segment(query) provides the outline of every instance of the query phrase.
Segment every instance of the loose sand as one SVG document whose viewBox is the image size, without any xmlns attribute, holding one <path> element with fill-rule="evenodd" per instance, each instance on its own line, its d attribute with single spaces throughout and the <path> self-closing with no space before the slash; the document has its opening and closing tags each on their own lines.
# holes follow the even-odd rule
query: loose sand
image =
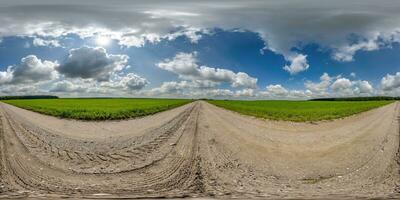
<svg viewBox="0 0 400 200">
<path fill-rule="evenodd" d="M 0 105 L 0 197 L 59 197 L 68 196 L 94 198 L 126 197 L 135 198 L 157 197 L 256 198 L 313 198 L 396 197 L 400 180 L 398 159 L 399 141 L 399 125 L 400 103 L 395 103 L 353 116 L 337 120 L 314 123 L 299 123 L 268 121 L 238 114 L 200 101 L 151 116 L 130 120 L 99 122 L 88 122 L 60 119 L 35 113 L 2 103 Z"/>
</svg>

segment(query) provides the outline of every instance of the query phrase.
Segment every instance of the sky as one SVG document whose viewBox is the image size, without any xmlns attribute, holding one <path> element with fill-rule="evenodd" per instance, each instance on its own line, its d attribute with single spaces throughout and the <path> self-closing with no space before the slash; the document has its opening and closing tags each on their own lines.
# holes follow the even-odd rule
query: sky
<svg viewBox="0 0 400 200">
<path fill-rule="evenodd" d="M 67 2 L 54 0 L 1 0 L 0 8 L 0 95 L 55 95 L 63 97 L 151 97 L 184 98 L 249 99 L 303 99 L 333 97 L 376 96 L 400 96 L 400 0 L 341 0 L 331 1 L 327 0 L 201 1 L 96 0 L 71 0 Z"/>
</svg>

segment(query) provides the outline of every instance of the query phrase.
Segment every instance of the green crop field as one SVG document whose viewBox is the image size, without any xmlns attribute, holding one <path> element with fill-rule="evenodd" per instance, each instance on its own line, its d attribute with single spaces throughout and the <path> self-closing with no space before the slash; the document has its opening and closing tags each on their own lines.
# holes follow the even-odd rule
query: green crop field
<svg viewBox="0 0 400 200">
<path fill-rule="evenodd" d="M 174 108 L 185 104 L 191 102 L 191 100 L 175 99 L 34 99 L 32 100 L 4 100 L 3 102 L 23 108 L 41 113 L 63 118 L 87 120 L 109 120 L 133 118 L 152 114 Z"/>
<path fill-rule="evenodd" d="M 222 100 L 210 100 L 208 102 L 218 106 L 244 114 L 268 119 L 277 120 L 298 121 L 296 122 L 309 121 L 327 120 L 345 117 L 379 107 L 394 102 L 392 101 L 244 101 Z"/>
</svg>

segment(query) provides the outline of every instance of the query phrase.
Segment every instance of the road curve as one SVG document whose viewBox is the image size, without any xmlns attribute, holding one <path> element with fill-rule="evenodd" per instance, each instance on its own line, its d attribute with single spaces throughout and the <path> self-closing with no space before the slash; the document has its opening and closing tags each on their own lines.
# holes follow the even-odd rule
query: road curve
<svg viewBox="0 0 400 200">
<path fill-rule="evenodd" d="M 399 155 L 399 125 L 400 103 L 395 103 L 343 119 L 321 122 L 317 124 L 269 121 L 242 115 L 212 105 L 202 101 L 197 101 L 178 108 L 138 119 L 107 122 L 85 122 L 61 119 L 36 113 L 0 103 L 0 197 L 29 196 L 61 197 L 66 195 L 70 196 L 96 198 L 126 197 L 135 198 L 158 197 L 208 197 L 277 198 L 396 197 L 400 180 L 398 159 Z"/>
</svg>

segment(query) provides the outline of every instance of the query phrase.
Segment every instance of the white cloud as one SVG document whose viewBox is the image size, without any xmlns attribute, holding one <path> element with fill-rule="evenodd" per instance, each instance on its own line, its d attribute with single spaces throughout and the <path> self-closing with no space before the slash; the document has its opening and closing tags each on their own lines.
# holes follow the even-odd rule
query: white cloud
<svg viewBox="0 0 400 200">
<path fill-rule="evenodd" d="M 309 64 L 307 62 L 307 56 L 302 54 L 299 54 L 292 57 L 289 57 L 289 59 L 291 62 L 291 64 L 289 66 L 287 65 L 282 68 L 288 72 L 293 75 L 306 70 L 309 68 Z"/>
<path fill-rule="evenodd" d="M 238 73 L 234 75 L 232 79 L 233 79 L 232 84 L 233 87 L 239 87 L 256 88 L 257 86 L 257 78 L 250 77 L 247 73 L 242 72 L 238 72 Z"/>
<path fill-rule="evenodd" d="M 349 79 L 345 78 L 338 78 L 331 86 L 331 87 L 333 91 L 333 95 L 340 96 L 353 96 L 366 95 L 370 95 L 374 94 L 374 90 L 372 86 L 369 82 L 364 80 L 354 81 L 350 81 Z"/>
<path fill-rule="evenodd" d="M 343 96 L 351 96 L 353 95 L 353 91 L 352 88 L 353 84 L 349 79 L 343 78 L 338 78 L 331 86 L 331 87 L 333 91 L 334 95 L 342 97 Z"/>
<path fill-rule="evenodd" d="M 279 84 L 275 84 L 277 85 L 268 85 L 264 91 L 259 91 L 254 95 L 258 98 L 265 99 L 308 99 L 312 97 L 312 92 L 308 90 L 290 90 Z"/>
<path fill-rule="evenodd" d="M 137 91 L 142 89 L 149 83 L 145 78 L 141 77 L 140 76 L 133 73 L 127 73 L 129 74 L 117 75 L 113 75 L 109 81 L 105 82 L 100 82 L 99 85 L 100 87 L 113 89 L 123 91 L 128 91 L 126 92 L 133 91 Z"/>
<path fill-rule="evenodd" d="M 172 33 L 165 36 L 164 38 L 166 38 L 169 40 L 173 40 L 181 36 L 185 36 L 190 39 L 190 40 L 192 43 L 196 43 L 201 39 L 203 34 L 211 34 L 211 32 L 207 29 L 203 29 L 192 27 L 189 26 L 189 27 L 182 28 L 178 31 Z"/>
<path fill-rule="evenodd" d="M 205 98 L 209 97 L 214 98 L 232 98 L 235 94 L 232 90 L 226 89 L 212 89 L 208 90 L 202 91 L 199 93 L 194 93 L 192 94 L 199 97 L 203 97 Z"/>
<path fill-rule="evenodd" d="M 164 82 L 160 87 L 154 88 L 148 91 L 143 91 L 142 95 L 143 94 L 150 97 L 154 96 L 158 96 L 174 98 L 180 97 L 181 98 L 230 98 L 235 97 L 235 92 L 231 90 L 227 89 L 221 89 L 215 88 L 215 84 L 209 85 L 205 83 L 194 81 L 178 81 L 180 82 L 172 81 L 168 82 Z"/>
<path fill-rule="evenodd" d="M 255 89 L 245 88 L 247 89 L 243 89 L 235 92 L 235 96 L 240 97 L 252 97 L 256 96 L 256 91 Z"/>
<path fill-rule="evenodd" d="M 75 78 L 92 79 L 99 81 L 107 81 L 111 76 L 114 72 L 120 71 L 126 66 L 129 57 L 126 55 L 118 55 L 108 54 L 104 48 L 100 47 L 93 48 L 84 46 L 80 48 L 74 49 L 70 49 L 68 58 L 61 65 L 56 68 L 59 73 L 71 78 Z"/>
<path fill-rule="evenodd" d="M 45 91 L 41 91 L 37 86 L 38 85 L 2 85 L 4 86 L 0 87 L 0 94 L 5 95 L 24 95 L 28 94 L 31 95 L 35 95 L 46 94 Z"/>
<path fill-rule="evenodd" d="M 109 96 L 124 96 L 134 94 L 140 94 L 139 90 L 143 89 L 148 83 L 146 79 L 137 75 L 133 73 L 126 74 L 114 75 L 107 81 L 99 82 L 95 80 L 91 79 L 74 78 L 62 79 L 52 83 L 48 91 L 60 94 L 64 94 L 68 96 L 72 95 L 83 96 L 98 96 L 98 94 Z"/>
<path fill-rule="evenodd" d="M 353 84 L 352 83 L 349 79 L 344 78 L 340 78 L 336 80 L 331 86 L 331 88 L 332 88 L 334 92 L 347 93 L 350 88 L 350 94 L 351 92 L 351 88 Z"/>
<path fill-rule="evenodd" d="M 360 42 L 355 44 L 347 44 L 340 47 L 336 49 L 333 55 L 333 57 L 335 60 L 348 62 L 349 61 L 353 61 L 354 54 L 359 51 L 361 50 L 366 51 L 371 51 L 376 50 L 380 48 L 380 45 L 378 39 L 380 38 L 376 38 L 376 39 L 365 41 Z"/>
<path fill-rule="evenodd" d="M 36 46 L 41 46 L 56 47 L 60 47 L 61 45 L 58 40 L 50 39 L 44 39 L 35 37 L 33 40 L 33 45 Z"/>
<path fill-rule="evenodd" d="M 269 85 L 266 87 L 266 91 L 270 94 L 272 94 L 274 96 L 285 96 L 289 93 L 288 90 L 287 90 L 279 84 L 275 85 Z"/>
<path fill-rule="evenodd" d="M 164 82 L 160 87 L 154 88 L 150 90 L 148 94 L 150 95 L 167 94 L 182 94 L 182 95 L 186 93 L 188 95 L 193 92 L 198 91 L 208 90 L 217 86 L 215 82 L 199 80 L 194 80 L 188 81 L 184 80 L 186 81 L 178 81 L 180 82 L 174 81 Z"/>
<path fill-rule="evenodd" d="M 198 80 L 209 81 L 217 83 L 230 83 L 232 87 L 257 88 L 257 78 L 250 77 L 247 73 L 241 72 L 236 73 L 230 70 L 198 65 L 196 57 L 196 53 L 179 53 L 172 59 L 167 59 L 157 64 L 159 68 L 178 74 L 180 78 L 188 80 Z"/>
<path fill-rule="evenodd" d="M 397 72 L 397 73 L 393 75 L 389 74 L 382 78 L 381 82 L 381 86 L 383 91 L 389 91 L 393 90 L 398 89 L 400 88 L 400 72 Z"/>
<path fill-rule="evenodd" d="M 125 88 L 129 90 L 140 90 L 145 87 L 148 83 L 148 81 L 144 78 L 141 77 L 137 75 L 132 73 L 129 73 L 121 79 L 121 84 L 125 85 Z"/>
<path fill-rule="evenodd" d="M 144 94 L 151 96 L 158 95 L 162 95 L 168 97 L 208 98 L 217 98 L 222 99 L 226 98 L 231 99 L 304 99 L 330 97 L 370 96 L 378 94 L 372 85 L 368 81 L 362 80 L 357 80 L 353 81 L 339 76 L 331 77 L 325 72 L 320 78 L 320 82 L 316 83 L 308 81 L 304 81 L 305 89 L 288 89 L 280 84 L 271 84 L 267 86 L 265 90 L 261 90 L 250 88 L 246 88 L 239 90 L 225 89 L 213 88 L 218 85 L 209 84 L 211 85 L 197 83 L 193 80 L 176 82 L 177 81 L 165 82 L 159 87 L 151 89 L 149 92 L 144 91 Z"/>
<path fill-rule="evenodd" d="M 304 85 L 305 85 L 305 88 L 311 91 L 313 95 L 318 96 L 326 96 L 327 94 L 327 90 L 332 81 L 332 77 L 331 77 L 326 73 L 325 73 L 320 77 L 320 81 L 319 83 L 315 83 L 310 81 L 306 81 Z"/>
<path fill-rule="evenodd" d="M 57 92 L 55 93 L 64 92 L 72 93 L 76 92 L 81 93 L 86 92 L 87 88 L 81 86 L 83 85 L 79 84 L 75 84 L 70 81 L 64 80 L 57 82 L 53 84 L 49 90 L 51 92 Z"/>
<path fill-rule="evenodd" d="M 186 81 L 178 82 L 173 81 L 169 82 L 163 82 L 161 86 L 157 88 L 153 88 L 150 92 L 152 95 L 163 94 L 174 94 L 181 91 L 182 90 L 187 88 L 188 87 L 188 82 Z"/>
<path fill-rule="evenodd" d="M 157 66 L 162 69 L 173 72 L 182 76 L 198 76 L 199 72 L 196 58 L 195 53 L 179 53 L 172 59 L 167 59 L 162 62 L 158 63 Z"/>
<path fill-rule="evenodd" d="M 371 84 L 367 81 L 363 80 L 365 81 L 358 81 L 355 83 L 356 87 L 354 90 L 356 94 L 373 94 L 374 90 L 374 89 Z"/>
<path fill-rule="evenodd" d="M 5 84 L 10 83 L 13 78 L 12 71 L 11 72 L 11 67 L 8 67 L 6 71 L 0 71 L 0 84 Z"/>
<path fill-rule="evenodd" d="M 86 76 L 64 76 L 58 72 L 60 65 L 56 62 L 38 59 L 35 55 L 30 55 L 22 58 L 20 63 L 9 67 L 4 71 L 0 71 L 0 93 L 10 95 L 26 95 L 55 93 L 69 96 L 73 95 L 80 96 L 96 96 L 100 95 L 107 96 L 124 96 L 132 94 L 137 94 L 139 90 L 143 89 L 149 82 L 144 78 L 134 73 L 113 73 L 120 70 L 126 65 L 117 63 L 125 63 L 125 61 L 119 61 L 112 55 L 103 56 L 104 52 L 97 55 L 100 60 L 104 60 L 105 56 L 109 59 L 104 62 L 97 61 L 93 62 L 87 62 L 87 59 L 82 62 L 77 59 L 75 63 L 68 59 L 69 65 L 75 64 L 83 66 L 89 66 L 99 64 L 104 67 L 104 63 L 114 65 L 110 71 L 108 79 L 99 81 L 97 74 L 103 74 L 103 68 L 94 71 L 92 78 L 86 78 Z M 59 71 L 62 73 L 66 71 Z M 98 50 L 101 52 L 104 50 Z"/>
<path fill-rule="evenodd" d="M 312 97 L 312 92 L 308 90 L 305 91 L 301 90 L 291 90 L 289 93 L 289 98 L 298 99 L 307 99 L 311 97 Z"/>
<path fill-rule="evenodd" d="M 293 49 L 301 48 L 310 43 L 314 43 L 331 52 L 334 59 L 341 61 L 352 61 L 357 51 L 370 51 L 389 46 L 394 42 L 400 42 L 400 2 L 379 2 L 372 0 L 365 0 L 356 4 L 345 0 L 332 1 L 320 4 L 318 0 L 303 0 L 294 2 L 283 0 L 278 3 L 271 1 L 233 1 L 228 4 L 224 3 L 207 1 L 197 2 L 183 2 L 179 1 L 157 2 L 138 1 L 134 3 L 122 1 L 117 5 L 108 1 L 102 1 L 96 2 L 96 8 L 90 3 L 74 0 L 66 2 L 62 5 L 43 0 L 38 0 L 26 2 L 5 0 L 0 3 L 0 37 L 13 36 L 35 36 L 41 38 L 58 38 L 74 33 L 82 37 L 91 37 L 99 35 L 103 35 L 116 40 L 122 45 L 131 46 L 141 46 L 147 42 L 157 42 L 163 39 L 174 39 L 180 36 L 186 36 L 193 42 L 197 42 L 203 33 L 207 33 L 208 28 L 221 28 L 225 30 L 231 30 L 235 28 L 257 32 L 264 41 L 267 49 L 283 55 L 291 63 L 284 68 L 293 74 L 309 69 L 306 55 L 300 53 L 297 60 L 289 56 L 294 54 Z M 255 79 L 242 72 L 235 73 L 230 70 L 201 66 L 195 62 L 195 76 L 178 74 L 190 84 L 198 78 L 202 81 L 207 81 L 215 83 L 228 82 L 233 87 L 244 87 L 255 88 L 256 83 Z M 322 79 L 317 83 L 308 81 L 305 83 L 306 91 L 293 91 L 293 95 L 302 95 L 310 92 L 314 95 L 330 95 L 331 83 L 336 82 L 338 78 L 332 78 L 327 75 L 330 79 Z M 381 82 L 381 90 L 386 91 L 398 90 L 397 74 L 385 76 Z M 351 93 L 367 93 L 371 91 L 372 84 L 351 80 Z M 10 68 L 0 73 L 0 83 L 9 83 L 14 79 L 13 70 Z M 84 75 L 89 79 L 102 80 L 112 77 L 116 70 L 107 69 L 101 76 Z M 71 72 L 70 77 L 83 77 Z M 342 90 L 336 85 L 337 91 Z M 25 15 L 20 15 L 22 10 Z M 292 91 L 288 90 L 289 96 Z"/>
<path fill-rule="evenodd" d="M 15 84 L 30 83 L 34 83 L 42 81 L 51 80 L 57 77 L 57 73 L 54 68 L 58 66 L 59 63 L 45 60 L 43 61 L 34 55 L 29 55 L 23 58 L 22 58 L 20 63 L 16 65 L 9 66 L 6 71 L 0 71 L 0 83 L 5 84 Z"/>
<path fill-rule="evenodd" d="M 162 39 L 173 39 L 180 36 L 186 36 L 193 42 L 197 42 L 208 29 L 212 28 L 249 30 L 258 33 L 265 43 L 267 49 L 283 55 L 291 63 L 292 48 L 301 48 L 310 43 L 318 44 L 324 49 L 333 50 L 332 58 L 342 61 L 352 61 L 355 53 L 359 51 L 369 51 L 390 46 L 392 42 L 400 41 L 400 2 L 378 2 L 374 0 L 366 0 L 355 3 L 344 0 L 331 1 L 321 4 L 319 0 L 304 0 L 298 1 L 282 0 L 278 3 L 274 1 L 232 1 L 228 4 L 215 1 L 203 1 L 199 2 L 187 1 L 159 1 L 155 2 L 141 1 L 132 2 L 128 1 L 121 1 L 117 4 L 104 0 L 97 1 L 94 9 L 94 3 L 73 0 L 59 4 L 47 0 L 21 1 L 6 0 L 1 2 L 0 9 L 0 37 L 13 36 L 30 36 L 51 37 L 55 38 L 73 33 L 83 37 L 92 37 L 98 35 L 105 35 L 125 46 L 141 46 L 147 42 L 156 42 Z M 286 68 L 290 73 L 308 68 L 304 61 L 299 65 L 293 63 Z M 355 35 L 358 40 L 349 39 L 349 35 Z"/>
</svg>

